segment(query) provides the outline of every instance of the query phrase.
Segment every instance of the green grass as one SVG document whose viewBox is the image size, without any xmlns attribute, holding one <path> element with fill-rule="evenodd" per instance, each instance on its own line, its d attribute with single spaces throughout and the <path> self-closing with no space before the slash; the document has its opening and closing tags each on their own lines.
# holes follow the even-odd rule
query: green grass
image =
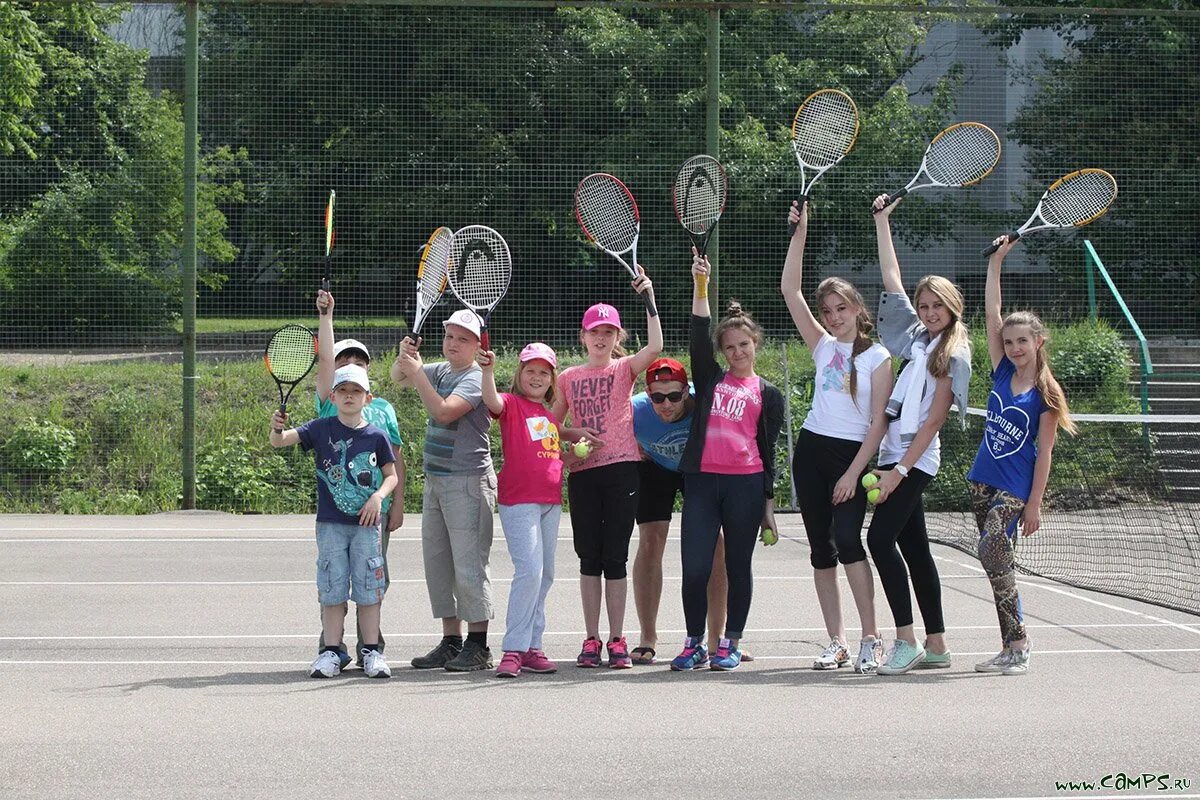
<svg viewBox="0 0 1200 800">
<path fill-rule="evenodd" d="M 0 366 L 0 512 L 149 513 L 179 508 L 181 496 L 181 383 L 178 366 L 137 362 L 30 368 Z M 207 508 L 268 513 L 311 513 L 314 493 L 311 457 L 294 448 L 276 451 L 267 443 L 268 421 L 277 400 L 276 389 L 257 360 L 198 365 L 196 434 L 199 506 Z M 1104 367 L 1093 382 L 1070 392 L 1075 411 L 1131 412 L 1137 407 L 1125 388 L 1129 366 L 1118 359 L 1107 364 L 1095 354 L 1117 351 L 1098 342 L 1112 332 L 1078 325 L 1056 332 L 1055 346 L 1086 353 L 1076 371 Z M 400 390 L 386 374 L 390 359 L 383 353 L 371 370 L 376 392 L 394 404 L 404 442 L 403 455 L 409 476 L 405 486 L 405 508 L 416 511 L 422 503 L 421 451 L 426 415 L 414 392 Z M 809 353 L 797 339 L 786 342 L 791 380 L 785 383 L 781 343 L 774 343 L 759 356 L 758 372 L 784 390 L 792 413 L 792 429 L 798 431 L 808 409 L 813 366 Z M 964 466 L 945 469 L 930 492 L 931 507 L 956 507 L 961 501 Z M 972 457 L 980 435 L 977 420 L 966 434 L 950 422 L 943 436 L 948 465 Z M 971 405 L 984 406 L 989 388 L 986 348 L 977 334 Z M 314 416 L 312 376 L 294 394 L 289 409 L 297 424 Z M 785 439 L 781 436 L 777 466 L 777 497 L 787 498 L 790 475 Z M 497 371 L 501 387 L 506 386 L 516 363 L 515 351 L 502 352 Z M 1064 447 L 1055 467 L 1067 469 L 1072 450 L 1086 451 L 1086 442 Z M 497 425 L 492 427 L 493 453 L 500 457 Z M 687 354 L 672 354 L 687 364 Z"/>
<path fill-rule="evenodd" d="M 270 332 L 288 324 L 296 324 L 315 329 L 316 321 L 313 316 L 303 317 L 204 317 L 196 319 L 196 333 L 207 334 L 253 332 Z M 343 315 L 338 318 L 338 325 L 355 328 L 402 328 L 408 325 L 404 317 L 356 317 Z M 175 332 L 182 333 L 183 325 L 182 320 L 177 320 L 173 326 Z"/>
</svg>

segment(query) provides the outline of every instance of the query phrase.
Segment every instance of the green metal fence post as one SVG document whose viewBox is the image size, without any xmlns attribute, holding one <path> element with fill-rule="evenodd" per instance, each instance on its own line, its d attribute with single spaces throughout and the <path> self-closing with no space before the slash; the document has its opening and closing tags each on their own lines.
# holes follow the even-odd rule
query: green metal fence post
<svg viewBox="0 0 1200 800">
<path fill-rule="evenodd" d="M 715 158 L 720 159 L 719 147 L 720 113 L 719 105 L 720 91 L 720 11 L 718 7 L 708 11 L 707 46 L 707 72 L 706 127 L 706 151 Z M 709 301 L 711 313 L 715 318 L 720 313 L 719 294 L 719 229 L 713 231 L 708 246 L 707 253 L 712 269 L 709 285 Z"/>
<path fill-rule="evenodd" d="M 196 505 L 195 456 L 195 415 L 196 345 L 195 324 L 196 306 L 197 200 L 196 191 L 198 136 L 198 0 L 189 0 L 185 5 L 184 89 L 183 196 L 184 217 L 181 285 L 183 329 L 182 378 L 182 509 L 194 509 Z"/>
<path fill-rule="evenodd" d="M 1098 319 L 1098 315 L 1095 284 L 1094 266 L 1089 258 L 1085 257 L 1085 264 L 1089 313 L 1089 318 L 1094 324 Z"/>
</svg>

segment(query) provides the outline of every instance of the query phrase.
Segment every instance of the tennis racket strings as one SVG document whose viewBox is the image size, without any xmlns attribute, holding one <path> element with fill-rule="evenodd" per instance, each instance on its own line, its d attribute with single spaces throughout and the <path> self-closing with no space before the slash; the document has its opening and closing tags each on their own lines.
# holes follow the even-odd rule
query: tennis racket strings
<svg viewBox="0 0 1200 800">
<path fill-rule="evenodd" d="M 627 190 L 609 176 L 599 173 L 587 177 L 579 184 L 576 194 L 577 215 L 586 235 L 604 249 L 618 253 L 626 252 L 635 245 L 639 232 L 639 216 L 637 206 Z M 635 266 L 627 266 L 636 277 Z"/>
<path fill-rule="evenodd" d="M 1041 216 L 1049 225 L 1057 227 L 1072 227 L 1087 224 L 1105 213 L 1117 195 L 1117 185 L 1115 179 L 1107 172 L 1097 169 L 1084 169 L 1065 176 L 1050 187 L 1041 202 Z"/>
<path fill-rule="evenodd" d="M 716 159 L 706 155 L 690 158 L 678 171 L 675 182 L 673 199 L 677 217 L 684 228 L 693 235 L 700 236 L 708 233 L 721 217 L 727 201 L 728 183 L 724 170 Z"/>
<path fill-rule="evenodd" d="M 857 137 L 859 126 L 858 111 L 852 99 L 842 91 L 826 89 L 814 93 L 808 97 L 798 110 L 793 122 L 792 139 L 797 157 L 810 167 L 819 168 L 831 166 L 841 160 L 851 149 Z"/>
<path fill-rule="evenodd" d="M 978 123 L 962 123 L 943 130 L 931 143 L 925 161 L 926 172 L 934 183 L 946 186 L 965 186 L 978 182 L 992 172 L 1000 157 L 1000 142 L 995 133 L 988 127 Z"/>
<path fill-rule="evenodd" d="M 303 326 L 289 325 L 277 330 L 269 342 L 264 357 L 266 367 L 270 374 L 282 383 L 289 384 L 297 383 L 308 374 L 316 360 L 316 339 L 312 332 Z"/>
</svg>

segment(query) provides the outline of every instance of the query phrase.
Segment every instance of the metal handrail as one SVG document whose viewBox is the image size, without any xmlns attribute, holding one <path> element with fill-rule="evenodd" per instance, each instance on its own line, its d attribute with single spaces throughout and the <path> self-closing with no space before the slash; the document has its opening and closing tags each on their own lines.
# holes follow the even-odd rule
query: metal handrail
<svg viewBox="0 0 1200 800">
<path fill-rule="evenodd" d="M 1099 272 L 1138 340 L 1140 351 L 1140 395 L 1142 414 L 1149 414 L 1148 380 L 1154 372 L 1147 341 L 1140 328 L 1099 257 L 1090 239 L 1085 239 L 1084 244 L 1089 260 L 1087 264 L 1087 278 L 1089 309 L 1089 317 L 1094 322 L 1098 317 L 1095 285 L 1093 268 Z"/>
</svg>

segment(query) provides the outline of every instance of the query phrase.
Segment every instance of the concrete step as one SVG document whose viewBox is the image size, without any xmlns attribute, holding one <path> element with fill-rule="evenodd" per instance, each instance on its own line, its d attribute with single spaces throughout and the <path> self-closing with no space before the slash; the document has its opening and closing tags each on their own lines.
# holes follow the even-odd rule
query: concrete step
<svg viewBox="0 0 1200 800">
<path fill-rule="evenodd" d="M 1151 395 L 1150 400 L 1150 414 L 1191 415 L 1200 414 L 1200 397 L 1184 398 L 1157 398 Z"/>
<path fill-rule="evenodd" d="M 1147 382 L 1147 389 L 1151 402 L 1157 399 L 1172 399 L 1177 398 L 1186 399 L 1200 397 L 1200 381 L 1186 380 L 1162 380 L 1160 375 L 1156 372 L 1152 379 Z M 1141 381 L 1134 379 L 1127 382 L 1134 395 L 1140 397 Z"/>
<path fill-rule="evenodd" d="M 1200 363 L 1200 343 L 1190 342 L 1149 342 L 1148 347 L 1152 361 L 1156 366 L 1160 363 L 1166 364 L 1181 363 Z M 1136 360 L 1140 348 L 1135 343 L 1134 348 Z"/>
</svg>

